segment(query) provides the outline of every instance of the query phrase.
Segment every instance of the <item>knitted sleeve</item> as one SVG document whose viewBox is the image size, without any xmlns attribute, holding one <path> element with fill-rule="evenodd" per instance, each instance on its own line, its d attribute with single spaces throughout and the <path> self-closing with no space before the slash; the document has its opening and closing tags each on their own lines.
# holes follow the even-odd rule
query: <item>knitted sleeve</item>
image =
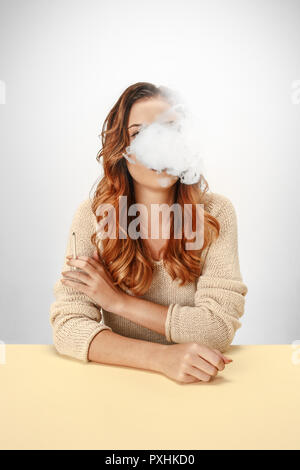
<svg viewBox="0 0 300 470">
<path fill-rule="evenodd" d="M 165 333 L 167 340 L 177 343 L 196 342 L 217 349 L 222 352 L 226 351 L 232 342 L 236 331 L 241 325 L 239 318 L 244 314 L 245 299 L 248 289 L 244 283 L 240 271 L 238 249 L 238 233 L 236 212 L 232 203 L 227 197 L 223 196 L 223 201 L 215 217 L 220 221 L 220 230 L 219 237 L 211 243 L 207 251 L 202 273 L 197 282 L 197 288 L 194 299 L 194 306 L 182 306 L 178 304 L 169 304 L 165 325 Z"/>
<path fill-rule="evenodd" d="M 99 307 L 94 303 L 92 299 L 74 288 L 63 285 L 59 279 L 55 284 L 53 290 L 55 300 L 50 307 L 50 321 L 53 331 L 53 340 L 55 348 L 60 354 L 72 357 L 80 360 L 84 362 L 88 362 L 88 351 L 90 343 L 96 334 L 105 329 L 112 329 L 103 323 Z M 90 206 L 91 202 L 88 198 L 80 204 L 73 218 L 70 228 L 65 256 L 72 255 L 71 235 L 73 231 L 76 233 L 76 241 L 77 255 L 92 256 L 95 249 L 90 240 L 91 235 L 95 230 L 95 225 L 93 221 L 93 213 Z M 65 257 L 62 271 L 70 270 L 70 266 L 66 264 L 66 259 Z"/>
</svg>

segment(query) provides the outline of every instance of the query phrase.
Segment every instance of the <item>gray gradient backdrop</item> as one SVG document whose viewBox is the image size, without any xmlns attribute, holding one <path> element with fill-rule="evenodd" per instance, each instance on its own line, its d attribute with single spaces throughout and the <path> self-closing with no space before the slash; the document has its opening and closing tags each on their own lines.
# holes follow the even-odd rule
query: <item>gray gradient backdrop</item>
<svg viewBox="0 0 300 470">
<path fill-rule="evenodd" d="M 148 81 L 169 86 L 181 92 L 202 121 L 202 128 L 206 177 L 212 191 L 224 194 L 232 200 L 238 214 L 239 248 L 241 271 L 249 290 L 242 325 L 234 340 L 234 344 L 289 343 L 300 338 L 299 303 L 299 197 L 300 103 L 300 0 L 256 0 L 118 1 L 84 0 L 0 0 L 0 101 L 1 204 L 1 297 L 0 340 L 9 343 L 52 343 L 52 333 L 49 321 L 49 307 L 53 299 L 52 288 L 61 271 L 69 226 L 78 204 L 85 198 L 100 175 L 100 168 L 95 159 L 100 143 L 98 136 L 108 111 L 126 87 L 138 81 Z"/>
</svg>

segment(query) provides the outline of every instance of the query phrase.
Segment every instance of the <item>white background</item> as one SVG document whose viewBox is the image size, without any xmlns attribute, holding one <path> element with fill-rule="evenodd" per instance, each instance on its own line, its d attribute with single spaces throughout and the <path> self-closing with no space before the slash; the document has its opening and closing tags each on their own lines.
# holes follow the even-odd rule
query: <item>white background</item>
<svg viewBox="0 0 300 470">
<path fill-rule="evenodd" d="M 49 306 L 53 300 L 52 287 L 60 275 L 69 227 L 78 204 L 87 197 L 101 170 L 95 158 L 101 144 L 98 138 L 105 117 L 120 95 L 130 85 L 141 80 L 168 86 L 182 93 L 203 124 L 199 131 L 203 135 L 205 174 L 211 190 L 228 196 L 235 206 L 238 218 L 239 249 L 241 272 L 249 290 L 241 329 L 236 334 L 234 344 L 289 343 L 300 338 L 299 301 L 299 201 L 300 95 L 297 82 L 300 78 L 300 1 L 287 0 L 185 0 L 120 1 L 82 0 L 0 0 L 0 79 L 5 86 L 5 104 L 0 104 L 1 199 L 1 297 L 0 339 L 7 343 L 52 343 L 52 333 L 49 321 Z"/>
</svg>

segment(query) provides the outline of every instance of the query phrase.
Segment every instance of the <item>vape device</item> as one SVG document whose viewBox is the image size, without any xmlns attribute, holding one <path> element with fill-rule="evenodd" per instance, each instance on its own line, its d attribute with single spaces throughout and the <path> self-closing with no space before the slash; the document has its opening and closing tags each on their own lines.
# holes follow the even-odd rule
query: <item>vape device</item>
<svg viewBox="0 0 300 470">
<path fill-rule="evenodd" d="M 75 232 L 72 232 L 72 253 L 73 259 L 76 259 L 77 257 L 76 240 L 76 236 Z M 71 270 L 74 271 L 76 270 L 76 267 L 75 266 L 71 266 Z"/>
</svg>

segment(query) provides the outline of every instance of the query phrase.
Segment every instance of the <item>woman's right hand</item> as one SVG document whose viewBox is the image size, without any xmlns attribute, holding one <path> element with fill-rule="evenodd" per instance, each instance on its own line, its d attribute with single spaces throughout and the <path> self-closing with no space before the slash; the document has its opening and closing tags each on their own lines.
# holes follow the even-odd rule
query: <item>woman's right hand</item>
<svg viewBox="0 0 300 470">
<path fill-rule="evenodd" d="M 223 371 L 226 365 L 233 361 L 225 356 L 216 349 L 212 349 L 204 345 L 192 342 L 188 343 L 184 343 L 169 345 L 165 345 L 165 349 L 160 355 L 160 369 L 163 374 L 176 381 L 182 383 L 189 383 L 202 381 L 204 382 L 208 382 L 217 375 L 219 371 Z"/>
</svg>

